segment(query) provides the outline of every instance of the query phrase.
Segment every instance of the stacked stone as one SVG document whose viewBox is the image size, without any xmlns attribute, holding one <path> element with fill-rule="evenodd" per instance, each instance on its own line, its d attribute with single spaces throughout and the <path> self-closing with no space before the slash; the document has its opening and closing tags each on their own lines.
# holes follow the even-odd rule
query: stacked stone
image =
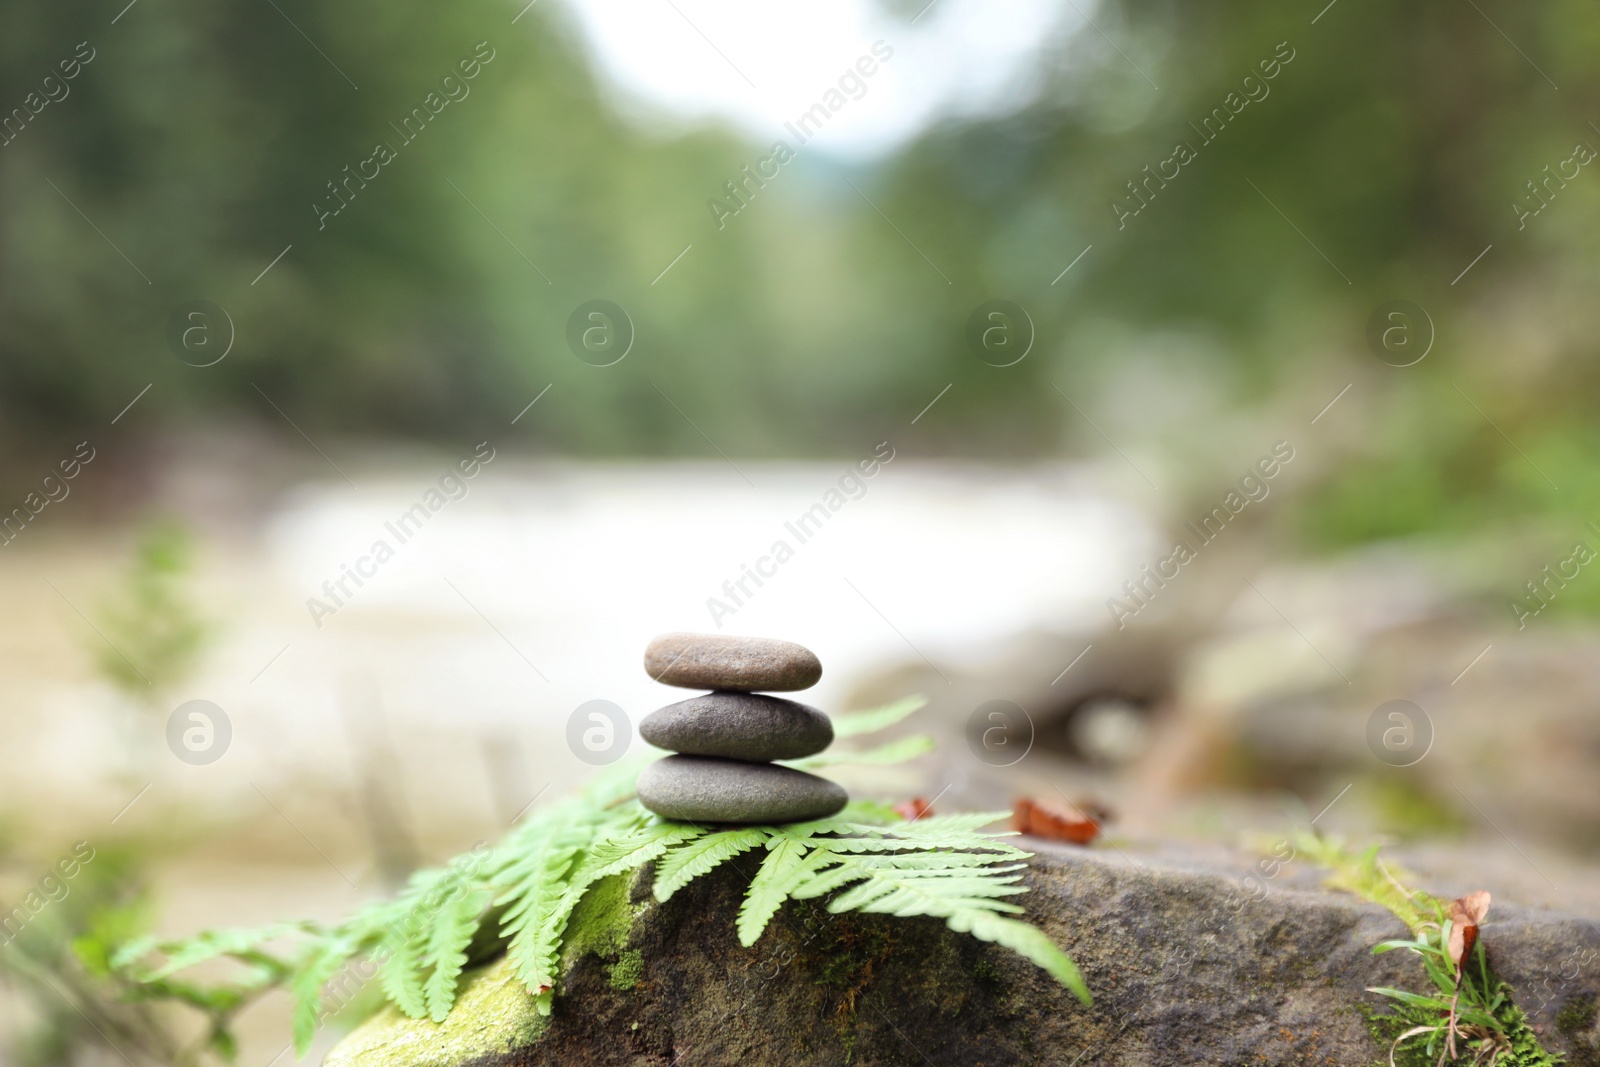
<svg viewBox="0 0 1600 1067">
<path fill-rule="evenodd" d="M 782 640 L 685 633 L 658 636 L 645 650 L 645 669 L 654 680 L 673 686 L 708 689 L 712 692 L 658 709 L 643 720 L 639 732 L 649 744 L 677 753 L 647 766 L 636 781 L 640 803 L 663 818 L 694 823 L 775 824 L 824 818 L 840 811 L 849 799 L 843 788 L 827 779 L 771 762 L 806 757 L 823 751 L 834 738 L 829 717 L 812 706 L 764 694 L 807 689 L 820 680 L 822 669 L 816 654 L 800 645 Z"/>
</svg>

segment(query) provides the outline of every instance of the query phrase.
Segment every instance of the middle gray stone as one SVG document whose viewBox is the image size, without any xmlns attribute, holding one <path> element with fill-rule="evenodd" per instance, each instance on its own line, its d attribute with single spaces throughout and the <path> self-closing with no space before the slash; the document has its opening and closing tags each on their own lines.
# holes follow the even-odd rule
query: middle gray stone
<svg viewBox="0 0 1600 1067">
<path fill-rule="evenodd" d="M 822 752 L 833 740 L 833 728 L 827 715 L 812 706 L 781 698 L 743 692 L 717 691 L 657 709 L 640 723 L 640 734 L 650 745 L 678 753 L 754 761 L 794 759 Z"/>
</svg>

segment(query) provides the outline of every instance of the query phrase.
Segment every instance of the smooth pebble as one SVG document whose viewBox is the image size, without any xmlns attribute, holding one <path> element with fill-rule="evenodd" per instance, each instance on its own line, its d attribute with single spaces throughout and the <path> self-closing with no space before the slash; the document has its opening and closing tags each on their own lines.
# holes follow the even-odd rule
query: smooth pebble
<svg viewBox="0 0 1600 1067">
<path fill-rule="evenodd" d="M 645 651 L 644 667 L 653 680 L 678 687 L 746 691 L 792 691 L 815 686 L 823 671 L 819 660 L 812 651 L 796 643 L 774 639 L 691 633 L 667 633 L 652 640 Z"/>
<path fill-rule="evenodd" d="M 652 712 L 640 724 L 640 734 L 649 744 L 678 753 L 755 761 L 801 758 L 821 752 L 833 741 L 833 727 L 827 715 L 814 707 L 777 697 L 742 692 L 720 691 L 678 702 Z"/>
<path fill-rule="evenodd" d="M 805 772 L 768 763 L 751 763 L 712 757 L 673 755 L 646 766 L 637 778 L 637 794 L 642 805 L 665 819 L 698 823 L 775 824 L 821 819 L 835 814 L 847 804 L 847 792 L 838 784 Z"/>
</svg>

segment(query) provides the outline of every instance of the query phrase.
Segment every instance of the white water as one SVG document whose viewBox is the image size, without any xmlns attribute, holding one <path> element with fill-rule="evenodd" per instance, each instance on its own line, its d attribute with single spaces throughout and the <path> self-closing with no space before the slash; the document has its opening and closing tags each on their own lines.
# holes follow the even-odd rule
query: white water
<svg viewBox="0 0 1600 1067">
<path fill-rule="evenodd" d="M 726 464 L 524 464 L 502 455 L 402 545 L 387 527 L 447 471 L 446 463 L 388 475 L 353 473 L 359 490 L 339 479 L 304 485 L 287 497 L 253 544 L 213 555 L 206 609 L 225 629 L 199 677 L 172 698 L 212 700 L 228 713 L 235 733 L 227 756 L 207 767 L 181 765 L 157 741 L 153 777 L 205 804 L 230 796 L 261 807 L 254 786 L 292 806 L 303 790 L 349 796 L 356 775 L 349 709 L 381 708 L 418 821 L 444 826 L 493 817 L 483 749 L 488 743 L 525 771 L 529 790 L 548 784 L 552 795 L 593 773 L 565 745 L 566 720 L 579 703 L 600 697 L 621 705 L 633 720 L 683 694 L 649 681 L 640 663 L 648 639 L 665 630 L 716 630 L 706 600 L 728 597 L 723 588 L 784 538 L 795 553 L 723 623 L 723 632 L 785 637 L 814 648 L 825 666 L 824 680 L 803 698 L 835 712 L 864 674 L 927 658 L 945 669 L 982 661 L 1015 634 L 1100 622 L 1105 598 L 1153 547 L 1137 514 L 1092 489 L 1084 469 L 1064 466 L 1011 469 L 920 466 L 902 457 L 885 466 L 803 544 L 785 527 L 837 486 L 850 464 L 739 464 L 744 477 Z M 80 669 L 34 679 L 30 689 L 49 710 L 8 730 L 6 764 L 43 791 L 74 793 L 115 762 L 107 721 L 118 698 Z M 381 538 L 397 550 L 319 629 L 305 604 Z M 14 659 L 9 674 L 29 674 L 32 664 Z"/>
</svg>

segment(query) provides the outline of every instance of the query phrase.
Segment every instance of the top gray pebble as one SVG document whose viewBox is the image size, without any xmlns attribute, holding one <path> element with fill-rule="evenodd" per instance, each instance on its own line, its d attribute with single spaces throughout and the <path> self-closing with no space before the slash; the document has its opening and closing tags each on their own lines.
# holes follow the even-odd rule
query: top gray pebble
<svg viewBox="0 0 1600 1067">
<path fill-rule="evenodd" d="M 647 673 L 656 681 L 677 687 L 747 691 L 792 691 L 806 689 L 816 684 L 823 671 L 816 654 L 796 643 L 774 639 L 679 632 L 660 635 L 648 644 L 643 661 Z"/>
</svg>

